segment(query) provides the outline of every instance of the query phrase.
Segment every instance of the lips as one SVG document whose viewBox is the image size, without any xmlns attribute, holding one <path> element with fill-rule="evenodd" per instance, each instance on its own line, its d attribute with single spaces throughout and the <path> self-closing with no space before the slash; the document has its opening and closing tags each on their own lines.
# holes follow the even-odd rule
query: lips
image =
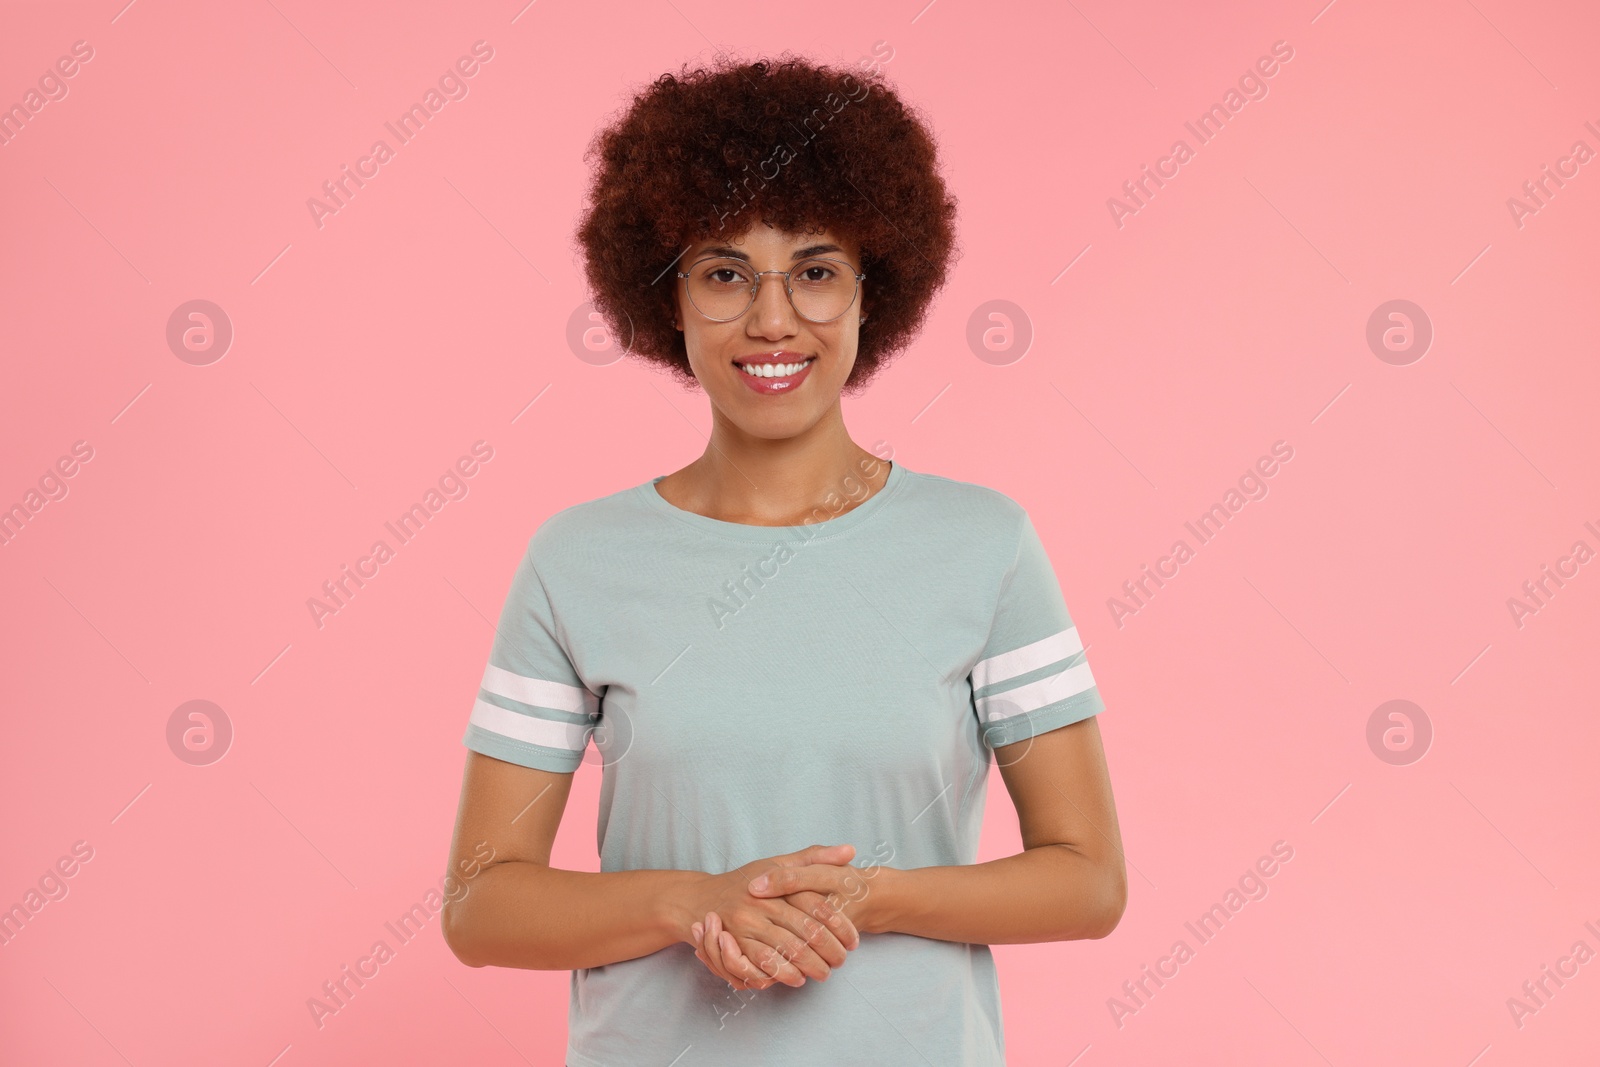
<svg viewBox="0 0 1600 1067">
<path fill-rule="evenodd" d="M 816 361 L 814 357 L 795 352 L 779 351 L 750 356 L 735 361 L 738 375 L 753 391 L 765 395 L 772 395 L 794 391 L 808 375 Z"/>
</svg>

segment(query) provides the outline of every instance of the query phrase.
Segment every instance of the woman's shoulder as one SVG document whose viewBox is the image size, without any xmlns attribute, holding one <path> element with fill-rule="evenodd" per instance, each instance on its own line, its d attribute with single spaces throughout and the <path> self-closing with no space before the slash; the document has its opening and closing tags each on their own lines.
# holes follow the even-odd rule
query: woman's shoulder
<svg viewBox="0 0 1600 1067">
<path fill-rule="evenodd" d="M 905 472 L 914 491 L 911 495 L 922 507 L 961 519 L 964 524 L 991 523 L 1003 529 L 1014 530 L 1026 514 L 1024 506 L 1003 491 L 981 484 L 930 473 L 908 471 Z"/>
<path fill-rule="evenodd" d="M 625 530 L 638 523 L 643 512 L 638 503 L 639 485 L 633 485 L 595 498 L 568 505 L 549 514 L 539 522 L 530 538 L 529 546 L 536 558 L 548 558 L 575 550 L 591 548 L 611 534 Z"/>
</svg>

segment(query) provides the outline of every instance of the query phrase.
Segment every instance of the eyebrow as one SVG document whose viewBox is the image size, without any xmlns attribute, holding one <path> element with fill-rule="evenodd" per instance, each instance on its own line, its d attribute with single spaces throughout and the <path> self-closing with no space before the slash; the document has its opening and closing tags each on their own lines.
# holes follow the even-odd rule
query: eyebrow
<svg viewBox="0 0 1600 1067">
<path fill-rule="evenodd" d="M 730 258 L 751 262 L 750 256 L 741 250 L 728 246 L 713 246 L 700 250 L 693 259 L 697 260 L 707 257 Z M 791 258 L 796 261 L 831 252 L 844 252 L 843 248 L 833 243 L 822 243 L 808 246 L 795 251 Z"/>
</svg>

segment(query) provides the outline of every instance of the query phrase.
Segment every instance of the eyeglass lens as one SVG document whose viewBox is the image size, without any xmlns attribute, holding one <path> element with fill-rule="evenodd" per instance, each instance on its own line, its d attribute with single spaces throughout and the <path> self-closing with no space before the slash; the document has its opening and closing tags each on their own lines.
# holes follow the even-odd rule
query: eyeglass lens
<svg viewBox="0 0 1600 1067">
<path fill-rule="evenodd" d="M 789 272 L 789 295 L 796 312 L 808 320 L 822 322 L 837 318 L 853 303 L 859 285 L 854 272 L 848 263 L 824 258 L 814 258 L 795 265 Z M 757 290 L 755 269 L 747 262 L 731 259 L 709 259 L 694 264 L 688 272 L 687 285 L 689 295 L 696 308 L 711 319 L 726 320 L 738 317 L 753 304 Z"/>
</svg>

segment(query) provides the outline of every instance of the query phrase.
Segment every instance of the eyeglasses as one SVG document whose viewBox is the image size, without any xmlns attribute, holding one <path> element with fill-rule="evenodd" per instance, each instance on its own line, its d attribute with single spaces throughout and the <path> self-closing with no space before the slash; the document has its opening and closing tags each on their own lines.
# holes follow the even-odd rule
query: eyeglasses
<svg viewBox="0 0 1600 1067">
<path fill-rule="evenodd" d="M 727 322 L 741 317 L 754 303 L 763 274 L 778 274 L 784 276 L 786 292 L 796 313 L 810 322 L 825 323 L 841 317 L 855 301 L 864 273 L 857 273 L 848 262 L 827 258 L 806 259 L 787 271 L 756 271 L 746 261 L 723 258 L 711 258 L 694 263 L 688 271 L 675 272 L 677 277 L 687 279 L 686 288 L 691 302 L 700 313 L 712 321 Z"/>
</svg>

